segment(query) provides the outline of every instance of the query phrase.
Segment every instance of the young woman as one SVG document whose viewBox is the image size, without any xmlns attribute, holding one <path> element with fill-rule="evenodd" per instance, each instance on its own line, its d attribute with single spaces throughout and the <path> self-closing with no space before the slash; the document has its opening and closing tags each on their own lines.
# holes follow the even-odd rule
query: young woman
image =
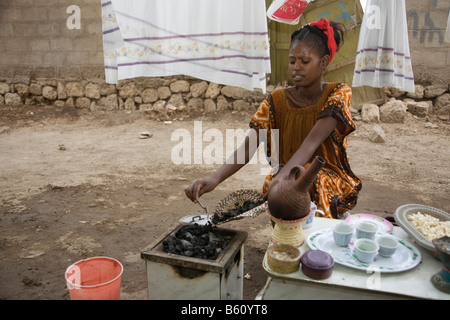
<svg viewBox="0 0 450 320">
<path fill-rule="evenodd" d="M 294 84 L 291 88 L 274 90 L 262 103 L 250 122 L 251 131 L 245 141 L 233 154 L 233 158 L 216 171 L 210 178 L 199 180 L 185 190 L 187 196 L 195 203 L 202 194 L 213 190 L 220 183 L 235 173 L 247 163 L 255 151 L 255 147 L 250 150 L 250 140 L 258 136 L 259 129 L 265 129 L 269 138 L 272 129 L 278 129 L 278 159 L 281 169 L 275 174 L 270 174 L 266 177 L 263 187 L 263 193 L 270 192 L 269 186 L 286 178 L 292 167 L 299 165 L 306 168 L 315 156 L 320 156 L 327 161 L 310 189 L 311 200 L 330 218 L 339 218 L 346 212 L 355 206 L 362 183 L 351 170 L 346 152 L 347 143 L 346 136 L 356 129 L 350 113 L 351 88 L 343 83 L 323 83 L 322 76 L 328 65 L 343 42 L 343 30 L 341 25 L 322 18 L 321 20 L 308 24 L 292 33 L 289 54 L 289 68 Z M 239 164 L 237 160 L 240 153 L 245 151 L 245 164 Z M 271 139 L 267 140 L 268 155 L 272 150 Z"/>
</svg>

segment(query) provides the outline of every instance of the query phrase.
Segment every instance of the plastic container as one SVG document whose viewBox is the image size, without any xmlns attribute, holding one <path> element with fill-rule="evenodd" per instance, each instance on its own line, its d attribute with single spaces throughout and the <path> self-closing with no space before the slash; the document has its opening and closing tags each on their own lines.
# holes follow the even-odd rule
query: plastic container
<svg viewBox="0 0 450 320">
<path fill-rule="evenodd" d="M 123 272 L 123 267 L 121 263 L 113 258 L 105 257 L 94 257 L 87 259 L 81 260 L 68 267 L 65 273 L 66 284 L 69 290 L 71 300 L 119 300 L 120 298 L 121 277 Z"/>
<path fill-rule="evenodd" d="M 333 258 L 327 253 L 323 251 L 319 250 L 311 250 L 306 252 L 301 256 L 302 272 L 307 276 L 313 279 L 320 280 L 325 279 L 331 276 L 333 269 L 335 263 Z"/>
</svg>

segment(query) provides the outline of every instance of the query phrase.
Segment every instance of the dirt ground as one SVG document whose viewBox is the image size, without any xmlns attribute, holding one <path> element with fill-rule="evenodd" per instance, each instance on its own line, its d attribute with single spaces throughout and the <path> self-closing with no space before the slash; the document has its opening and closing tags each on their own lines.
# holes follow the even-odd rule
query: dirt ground
<svg viewBox="0 0 450 320">
<path fill-rule="evenodd" d="M 140 257 L 140 252 L 162 234 L 176 227 L 180 218 L 193 213 L 202 213 L 202 209 L 184 196 L 184 188 L 197 179 L 209 176 L 218 166 L 205 164 L 175 165 L 171 159 L 171 151 L 178 141 L 171 141 L 171 135 L 177 129 L 186 129 L 192 133 L 194 128 L 193 120 L 202 121 L 203 130 L 218 128 L 225 135 L 226 129 L 247 129 L 250 113 L 236 113 L 201 116 L 178 115 L 170 124 L 153 119 L 146 113 L 121 111 L 97 114 L 76 109 L 57 109 L 46 106 L 2 107 L 0 112 L 0 299 L 41 299 L 68 300 L 70 295 L 65 287 L 64 272 L 69 265 L 81 259 L 96 256 L 109 256 L 118 259 L 125 266 L 122 280 L 121 299 L 147 299 L 147 285 L 145 263 Z M 419 203 L 432 206 L 450 212 L 450 172 L 448 162 L 450 158 L 449 136 L 450 124 L 432 117 L 428 120 L 438 126 L 430 127 L 425 121 L 408 115 L 404 124 L 380 124 L 386 133 L 386 142 L 381 144 L 371 143 L 368 138 L 372 124 L 357 122 L 358 128 L 349 138 L 348 152 L 352 169 L 364 182 L 357 206 L 351 213 L 393 214 L 398 206 L 408 203 Z M 261 264 L 272 229 L 268 217 L 263 215 L 228 223 L 222 227 L 247 231 L 244 272 L 252 278 L 244 280 L 244 299 L 254 299 L 267 279 Z M 201 199 L 211 210 L 227 194 L 241 188 L 260 189 L 264 178 L 260 171 L 263 165 L 252 163 Z M 148 131 L 153 135 L 147 139 L 139 139 L 142 131 Z"/>
</svg>

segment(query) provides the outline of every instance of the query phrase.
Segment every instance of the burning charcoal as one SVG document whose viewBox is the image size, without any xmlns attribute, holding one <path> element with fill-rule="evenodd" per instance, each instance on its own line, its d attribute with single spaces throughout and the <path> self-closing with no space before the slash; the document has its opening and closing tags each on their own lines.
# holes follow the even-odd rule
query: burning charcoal
<svg viewBox="0 0 450 320">
<path fill-rule="evenodd" d="M 187 225 L 180 228 L 175 234 L 175 236 L 170 236 L 165 240 L 163 242 L 163 248 L 166 253 L 169 253 L 187 256 L 191 257 L 215 260 L 231 239 L 231 236 L 221 236 L 212 232 L 212 225 L 210 224 L 200 226 L 200 225 L 195 224 L 193 225 Z"/>
<path fill-rule="evenodd" d="M 183 238 L 190 242 L 193 242 L 191 241 L 195 238 L 194 237 L 190 232 L 186 232 L 182 235 L 183 237 Z"/>
<path fill-rule="evenodd" d="M 187 250 L 183 252 L 183 255 L 186 256 L 190 257 L 193 256 L 194 252 L 190 250 Z"/>
<path fill-rule="evenodd" d="M 192 250 L 193 246 L 191 242 L 187 241 L 188 240 L 181 239 L 180 241 L 182 245 L 184 250 Z"/>
</svg>

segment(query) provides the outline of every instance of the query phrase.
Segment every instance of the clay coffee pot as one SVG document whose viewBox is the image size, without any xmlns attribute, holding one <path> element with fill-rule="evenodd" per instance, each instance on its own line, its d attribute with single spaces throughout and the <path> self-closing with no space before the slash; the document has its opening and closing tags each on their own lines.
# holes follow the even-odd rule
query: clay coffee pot
<svg viewBox="0 0 450 320">
<path fill-rule="evenodd" d="M 275 183 L 269 189 L 267 199 L 270 218 L 275 224 L 270 240 L 274 243 L 290 244 L 297 247 L 302 246 L 304 239 L 302 228 L 302 223 L 307 220 L 311 213 L 311 199 L 308 190 L 319 172 L 326 162 L 323 158 L 316 156 L 310 165 L 306 169 L 301 166 L 296 166 L 291 169 L 286 179 Z"/>
<path fill-rule="evenodd" d="M 277 183 L 270 188 L 268 195 L 268 207 L 271 215 L 278 219 L 289 220 L 295 220 L 303 218 L 310 213 L 311 199 L 308 190 L 319 172 L 325 163 L 323 158 L 316 156 L 311 164 L 306 169 L 301 166 L 296 166 L 291 169 L 287 178 L 284 180 Z"/>
</svg>

